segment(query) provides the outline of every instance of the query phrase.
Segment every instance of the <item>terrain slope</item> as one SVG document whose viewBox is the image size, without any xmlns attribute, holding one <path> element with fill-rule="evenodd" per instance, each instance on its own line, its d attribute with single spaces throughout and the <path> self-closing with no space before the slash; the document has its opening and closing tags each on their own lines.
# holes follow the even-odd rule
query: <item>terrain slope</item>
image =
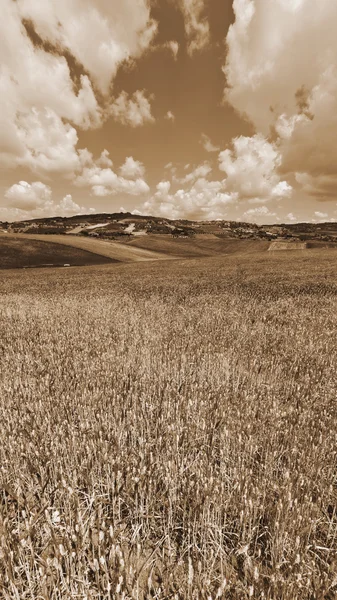
<svg viewBox="0 0 337 600">
<path fill-rule="evenodd" d="M 47 240 L 41 240 L 39 235 L 36 240 L 29 236 L 2 235 L 0 238 L 0 269 L 8 269 L 30 267 L 54 267 L 67 265 L 74 266 L 94 265 L 117 262 L 111 258 L 87 251 L 87 250 L 69 245 L 54 244 L 50 235 Z"/>
<path fill-rule="evenodd" d="M 0 238 L 0 267 L 6 266 L 5 262 L 10 263 L 14 266 L 24 266 L 28 264 L 25 260 L 35 254 L 35 264 L 50 263 L 61 262 L 64 256 L 64 262 L 68 262 L 72 259 L 71 264 L 96 264 L 100 262 L 110 262 L 106 259 L 121 262 L 133 262 L 165 259 L 169 258 L 164 254 L 141 248 L 134 247 L 114 241 L 107 241 L 69 235 L 29 234 L 3 234 Z M 6 249 L 12 259 L 5 259 Z M 77 256 L 79 262 L 74 262 L 76 258 Z M 62 246 L 62 250 L 58 247 Z M 102 260 L 103 256 L 106 260 Z"/>
</svg>

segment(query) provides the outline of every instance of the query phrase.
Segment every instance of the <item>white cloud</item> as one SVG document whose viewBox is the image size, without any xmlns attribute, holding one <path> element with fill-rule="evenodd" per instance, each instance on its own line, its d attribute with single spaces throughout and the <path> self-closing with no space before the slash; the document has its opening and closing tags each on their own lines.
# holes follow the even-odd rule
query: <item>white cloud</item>
<svg viewBox="0 0 337 600">
<path fill-rule="evenodd" d="M 77 173 L 73 173 L 73 183 L 78 187 L 90 187 L 91 191 L 94 196 L 102 197 L 118 193 L 123 193 L 136 196 L 149 193 L 149 186 L 142 177 L 144 173 L 144 167 L 139 161 L 135 161 L 132 157 L 128 157 L 121 169 L 122 176 L 117 175 L 110 166 L 102 166 L 102 155 L 105 160 L 109 160 L 104 151 L 100 158 L 95 161 L 92 154 L 86 150 L 80 152 L 80 159 L 81 165 Z"/>
<path fill-rule="evenodd" d="M 97 165 L 101 167 L 111 167 L 114 165 L 109 157 L 109 153 L 106 149 L 102 151 L 101 155 L 97 161 L 96 162 Z M 78 152 L 82 155 L 82 161 L 84 158 L 83 164 L 91 160 L 91 155 L 88 151 L 87 149 Z"/>
<path fill-rule="evenodd" d="M 140 161 L 134 160 L 132 156 L 127 157 L 124 163 L 120 169 L 120 173 L 122 177 L 128 178 L 143 177 L 145 172 L 144 165 Z"/>
<path fill-rule="evenodd" d="M 198 178 L 188 190 L 179 189 L 174 193 L 170 193 L 171 185 L 170 181 L 162 181 L 158 183 L 156 192 L 149 200 L 144 203 L 140 209 L 142 213 L 162 216 L 168 218 L 182 218 L 203 220 L 224 218 L 226 214 L 226 210 L 229 205 L 236 201 L 236 194 L 228 194 L 223 191 L 223 183 L 218 181 L 209 181 L 203 178 Z"/>
<path fill-rule="evenodd" d="M 286 215 L 286 220 L 291 222 L 295 222 L 297 221 L 297 217 L 291 212 Z"/>
<path fill-rule="evenodd" d="M 11 154 L 12 165 L 30 168 L 34 173 L 45 175 L 55 173 L 68 174 L 78 167 L 79 162 L 78 155 L 75 148 L 78 140 L 77 131 L 68 123 L 64 123 L 56 113 L 49 108 L 38 110 L 34 108 L 28 113 L 18 115 L 15 122 L 17 147 L 15 154 Z"/>
<path fill-rule="evenodd" d="M 182 178 L 176 178 L 176 181 L 183 184 L 192 182 L 200 178 L 203 178 L 210 174 L 212 170 L 211 166 L 206 162 L 202 163 L 204 164 L 199 165 L 192 171 L 186 175 Z M 189 168 L 188 164 L 185 168 Z"/>
<path fill-rule="evenodd" d="M 43 3 L 38 3 L 34 0 L 17 0 L 16 4 L 21 17 L 32 20 L 36 31 L 42 39 L 51 43 L 62 50 L 68 50 L 84 68 L 88 73 L 102 93 L 107 93 L 119 66 L 125 60 L 138 57 L 150 43 L 156 31 L 156 23 L 150 19 L 150 9 L 147 0 L 139 0 L 135 4 L 134 0 L 102 0 L 92 3 L 87 0 L 56 0 L 43 0 Z"/>
<path fill-rule="evenodd" d="M 216 152 L 220 150 L 221 149 L 217 146 L 216 146 L 213 144 L 208 136 L 202 133 L 200 142 L 204 148 L 207 152 Z"/>
<path fill-rule="evenodd" d="M 236 192 L 240 199 L 255 202 L 267 202 L 273 199 L 277 199 L 291 196 L 292 188 L 286 181 L 281 181 L 278 171 L 281 163 L 281 156 L 276 145 L 269 142 L 261 135 L 256 135 L 252 137 L 246 137 L 242 136 L 235 138 L 232 142 L 233 146 L 233 150 L 227 149 L 219 153 L 219 168 L 226 173 L 226 190 L 229 192 Z"/>
<path fill-rule="evenodd" d="M 326 213 L 319 211 L 315 211 L 314 214 L 315 217 L 319 219 L 324 220 L 328 218 L 328 213 Z"/>
<path fill-rule="evenodd" d="M 107 113 L 108 96 L 114 77 L 121 62 L 138 57 L 150 44 L 156 30 L 156 25 L 150 18 L 150 9 L 146 0 L 139 0 L 135 5 L 133 0 L 100 0 L 94 5 L 86 0 L 57 0 L 45 0 L 41 3 L 31 0 L 3 0 L 0 27 L 0 50 L 1 60 L 0 83 L 0 163 L 7 167 L 24 166 L 39 174 L 43 172 L 62 173 L 62 165 L 66 165 L 65 174 L 72 170 L 77 160 L 75 148 L 77 141 L 77 133 L 73 126 L 85 129 L 100 126 Z M 34 46 L 23 24 L 23 20 L 29 23 L 41 40 L 56 48 L 51 52 L 45 50 L 48 46 Z M 82 72 L 75 86 L 65 54 L 70 53 L 75 58 Z M 100 106 L 94 92 L 94 88 L 100 91 Z M 146 120 L 146 104 L 142 115 Z M 55 151 L 51 148 L 55 140 Z"/>
<path fill-rule="evenodd" d="M 138 90 L 129 98 L 127 92 L 122 92 L 114 101 L 110 107 L 111 115 L 118 121 L 124 125 L 129 125 L 133 127 L 138 127 L 150 122 L 155 122 L 151 112 L 151 105 L 148 99 L 145 95 L 144 91 Z"/>
<path fill-rule="evenodd" d="M 50 187 L 39 181 L 30 183 L 21 180 L 20 182 L 11 186 L 5 193 L 5 197 L 8 201 L 8 205 L 4 208 L 0 208 L 0 218 L 4 220 L 19 220 L 57 216 L 70 216 L 76 214 L 84 214 L 90 212 L 94 212 L 95 209 L 91 208 L 82 207 L 73 201 L 72 197 L 69 193 L 59 202 L 54 202 L 52 198 L 52 191 Z"/>
<path fill-rule="evenodd" d="M 266 206 L 259 206 L 261 207 L 251 208 L 244 212 L 242 216 L 243 220 L 248 219 L 249 221 L 253 221 L 259 223 L 263 223 L 270 222 L 270 220 L 275 220 L 276 214 L 275 212 L 271 212 Z"/>
<path fill-rule="evenodd" d="M 276 144 L 270 142 L 261 135 L 257 135 L 250 137 L 241 136 L 232 140 L 232 147 L 220 152 L 218 156 L 219 164 L 219 170 L 225 172 L 225 177 L 221 180 L 209 180 L 212 170 L 211 164 L 207 161 L 191 169 L 191 164 L 185 165 L 184 170 L 186 174 L 180 178 L 176 174 L 176 169 L 170 162 L 166 167 L 170 169 L 173 184 L 181 185 L 182 189 L 171 192 L 171 182 L 167 180 L 159 183 L 155 193 L 144 205 L 144 210 L 152 214 L 158 214 L 168 217 L 202 219 L 217 219 L 226 217 L 228 205 L 241 203 L 256 204 L 263 204 L 277 202 L 290 197 L 292 193 L 292 186 L 280 176 L 279 171 L 282 158 Z M 259 207 L 246 210 L 246 217 L 270 218 L 276 217 L 276 213 L 265 207 Z"/>
<path fill-rule="evenodd" d="M 177 59 L 177 57 L 179 49 L 179 43 L 176 41 L 174 39 L 163 44 L 163 47 L 169 50 L 172 54 L 175 60 Z"/>
<path fill-rule="evenodd" d="M 25 181 L 20 181 L 19 183 L 11 186 L 5 193 L 5 197 L 9 202 L 9 207 L 27 211 L 34 210 L 46 204 L 50 203 L 52 194 L 51 188 L 43 183 L 38 181 L 31 184 Z"/>
<path fill-rule="evenodd" d="M 284 173 L 296 173 L 299 186 L 303 180 L 303 191 L 320 199 L 335 197 L 337 193 L 337 168 L 334 159 L 337 130 L 337 39 L 335 33 L 335 24 L 337 20 L 337 4 L 328 0 L 323 0 L 318 4 L 309 0 L 276 0 L 269 2 L 262 0 L 234 0 L 235 23 L 230 27 L 227 37 L 228 51 L 225 70 L 228 84 L 226 99 L 253 123 L 257 131 L 268 137 L 273 130 L 279 137 L 278 148 L 282 159 L 280 167 Z"/>
<path fill-rule="evenodd" d="M 185 26 L 185 31 L 187 39 L 187 46 L 188 52 L 191 56 L 196 51 L 203 49 L 209 43 L 210 35 L 210 31 L 209 24 L 206 17 L 204 16 L 205 10 L 205 4 L 204 0 L 178 0 L 184 16 Z"/>
<path fill-rule="evenodd" d="M 209 162 L 205 162 L 191 169 L 191 165 L 187 164 L 184 168 L 186 174 L 182 177 L 177 177 L 175 168 L 170 164 L 166 166 L 170 168 L 173 183 L 184 187 L 173 192 L 171 188 L 171 182 L 167 180 L 160 182 L 154 195 L 144 203 L 143 208 L 148 214 L 156 214 L 172 218 L 209 219 L 215 219 L 226 218 L 228 206 L 237 203 L 262 204 L 289 198 L 292 192 L 292 187 L 277 174 L 282 160 L 276 144 L 270 143 L 261 134 L 250 137 L 241 136 L 232 140 L 232 149 L 227 149 L 219 153 L 219 169 L 227 175 L 221 180 L 209 180 L 212 168 Z M 264 206 L 248 209 L 245 214 L 246 218 L 269 219 L 276 217 L 276 213 Z"/>
<path fill-rule="evenodd" d="M 175 121 L 175 116 L 172 111 L 169 110 L 166 114 L 165 117 L 165 119 L 173 122 Z"/>
</svg>

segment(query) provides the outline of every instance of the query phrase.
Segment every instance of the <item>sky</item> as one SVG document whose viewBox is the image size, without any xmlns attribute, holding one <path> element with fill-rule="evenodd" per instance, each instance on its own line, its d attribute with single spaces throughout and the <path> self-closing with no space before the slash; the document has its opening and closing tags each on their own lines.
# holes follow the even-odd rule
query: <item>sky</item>
<svg viewBox="0 0 337 600">
<path fill-rule="evenodd" d="M 1 0 L 2 16 L 0 23 L 0 221 L 10 221 L 41 217 L 124 211 L 156 216 L 197 220 L 221 219 L 262 223 L 320 222 L 337 220 L 337 2 L 327 0 L 81 0 Z"/>
</svg>

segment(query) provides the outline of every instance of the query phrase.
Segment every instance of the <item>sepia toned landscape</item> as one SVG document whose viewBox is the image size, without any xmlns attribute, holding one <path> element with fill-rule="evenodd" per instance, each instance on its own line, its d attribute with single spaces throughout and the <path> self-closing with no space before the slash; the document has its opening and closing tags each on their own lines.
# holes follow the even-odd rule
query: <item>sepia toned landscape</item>
<svg viewBox="0 0 337 600">
<path fill-rule="evenodd" d="M 337 600 L 337 1 L 327 0 L 0 0 L 0 600 Z"/>
<path fill-rule="evenodd" d="M 337 516 L 336 457 L 336 250 L 329 248 L 273 252 L 246 247 L 243 239 L 234 254 L 142 261 L 57 269 L 13 270 L 2 271 L 1 280 L 1 477 L 1 591 L 3 598 L 284 598 L 335 598 L 337 592 L 336 561 Z M 183 254 L 185 239 L 178 239 Z"/>
</svg>

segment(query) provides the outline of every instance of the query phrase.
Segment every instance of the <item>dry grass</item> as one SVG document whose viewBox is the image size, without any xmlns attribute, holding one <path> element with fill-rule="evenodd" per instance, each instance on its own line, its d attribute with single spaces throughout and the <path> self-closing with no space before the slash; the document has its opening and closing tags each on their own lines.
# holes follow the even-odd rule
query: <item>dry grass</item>
<svg viewBox="0 0 337 600">
<path fill-rule="evenodd" d="M 71 247 L 122 262 L 132 262 L 168 259 L 166 255 L 146 249 L 133 247 L 123 243 L 89 238 L 66 234 L 62 235 L 36 234 L 7 234 L 6 239 L 14 239 L 22 241 L 29 241 L 48 242 L 48 244 L 54 244 Z"/>
<path fill-rule="evenodd" d="M 336 267 L 333 252 L 308 251 L 305 255 L 267 253 L 258 257 L 238 257 L 85 268 L 78 271 L 8 272 L 2 279 L 0 348 L 1 354 L 1 428 L 0 597 L 6 599 L 93 599 L 166 598 L 302 600 L 335 599 L 337 590 L 336 563 L 337 531 L 336 496 Z"/>
<path fill-rule="evenodd" d="M 192 257 L 218 256 L 220 254 L 247 253 L 263 252 L 268 250 L 270 243 L 268 240 L 253 239 L 240 239 L 221 237 L 219 238 L 212 234 L 201 235 L 185 238 L 172 238 L 172 235 L 153 234 L 148 235 L 131 239 L 128 243 L 129 246 L 136 248 L 136 247 L 164 253 L 169 256 Z"/>
<path fill-rule="evenodd" d="M 28 236 L 24 238 L 17 236 L 2 234 L 0 237 L 0 269 L 9 269 L 27 267 L 36 267 L 45 264 L 52 264 L 56 266 L 62 266 L 66 263 L 75 266 L 112 263 L 111 259 L 77 248 L 71 246 L 56 244 L 52 243 L 53 237 L 49 235 L 48 240 L 32 239 Z"/>
</svg>

